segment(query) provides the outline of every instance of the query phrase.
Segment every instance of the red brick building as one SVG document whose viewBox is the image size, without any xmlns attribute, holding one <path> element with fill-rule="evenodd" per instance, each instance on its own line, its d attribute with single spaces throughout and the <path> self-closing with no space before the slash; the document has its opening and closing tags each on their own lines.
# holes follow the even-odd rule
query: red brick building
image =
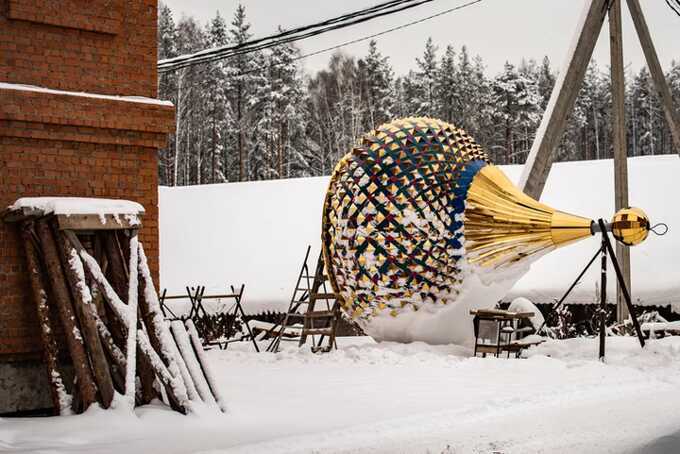
<svg viewBox="0 0 680 454">
<path fill-rule="evenodd" d="M 157 152 L 166 142 L 167 134 L 174 129 L 174 108 L 168 103 L 157 101 L 156 44 L 157 0 L 69 0 L 55 1 L 33 0 L 0 0 L 0 210 L 23 196 L 69 196 L 122 198 L 140 202 L 146 209 L 141 234 L 154 276 L 158 277 Z M 47 389 L 43 370 L 39 364 L 41 347 L 37 323 L 16 226 L 0 223 L 0 413 L 50 405 L 47 396 L 36 396 L 35 389 Z"/>
</svg>

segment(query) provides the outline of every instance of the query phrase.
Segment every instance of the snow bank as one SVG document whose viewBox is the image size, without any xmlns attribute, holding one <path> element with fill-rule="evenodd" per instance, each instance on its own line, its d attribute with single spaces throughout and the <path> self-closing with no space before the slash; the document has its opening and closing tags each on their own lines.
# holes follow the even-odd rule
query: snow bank
<svg viewBox="0 0 680 454">
<path fill-rule="evenodd" d="M 312 354 L 308 348 L 296 349 L 296 342 L 282 342 L 283 350 L 278 354 L 254 352 L 250 343 L 235 343 L 226 350 L 205 351 L 218 386 L 229 404 L 229 413 L 203 412 L 184 416 L 156 404 L 136 408 L 134 414 L 121 411 L 102 411 L 94 406 L 83 415 L 46 418 L 0 418 L 0 451 L 23 452 L 126 454 L 161 452 L 165 454 L 194 453 L 504 453 L 625 453 L 660 437 L 677 431 L 680 426 L 680 337 L 652 340 L 641 350 L 634 337 L 607 338 L 607 363 L 597 360 L 597 338 L 551 341 L 529 350 L 527 359 L 470 358 L 470 351 L 453 345 L 375 343 L 368 338 L 338 338 L 339 350 L 323 355 Z"/>
<path fill-rule="evenodd" d="M 245 283 L 244 310 L 251 313 L 267 309 L 284 311 L 287 307 L 307 245 L 312 244 L 310 265 L 313 269 L 319 251 L 322 204 L 328 181 L 328 177 L 171 188 L 160 187 L 160 224 L 161 288 L 167 287 L 170 293 L 185 293 L 184 285 L 206 284 L 206 294 L 226 290 L 228 284 Z M 637 304 L 658 305 L 671 304 L 680 309 L 680 211 L 669 204 L 669 198 L 678 193 L 677 178 L 680 173 L 680 159 L 675 155 L 629 158 L 630 205 L 641 207 L 649 215 L 652 223 L 665 222 L 671 228 L 665 237 L 650 236 L 646 242 L 631 249 L 632 273 L 632 295 Z M 614 212 L 613 164 L 610 160 L 554 163 L 541 200 L 560 210 L 589 217 L 610 219 Z M 507 301 L 523 295 L 538 304 L 559 299 L 600 245 L 594 237 L 550 253 L 533 264 L 530 271 L 504 296 Z M 568 298 L 567 303 L 589 303 L 595 301 L 595 284 L 599 281 L 598 266 L 593 266 Z M 511 180 L 518 182 L 523 166 L 502 166 Z M 607 294 L 615 297 L 615 280 L 612 266 Z M 492 305 L 494 296 L 489 294 L 488 305 Z"/>
</svg>

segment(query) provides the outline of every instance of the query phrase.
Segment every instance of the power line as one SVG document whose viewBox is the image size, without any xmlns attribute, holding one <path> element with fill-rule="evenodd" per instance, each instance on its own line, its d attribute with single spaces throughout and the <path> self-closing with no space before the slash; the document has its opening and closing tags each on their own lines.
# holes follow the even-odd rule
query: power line
<svg viewBox="0 0 680 454">
<path fill-rule="evenodd" d="M 296 61 L 300 60 L 334 50 L 353 44 L 371 39 L 421 23 L 431 19 L 457 11 L 481 2 L 483 0 L 475 0 L 469 2 L 420 19 L 415 21 L 403 24 L 399 26 L 388 29 L 381 32 L 359 38 L 313 52 L 292 58 L 291 61 Z M 274 64 L 237 74 L 237 76 L 260 72 L 267 69 L 281 65 L 282 63 Z"/>
<path fill-rule="evenodd" d="M 474 0 L 469 2 L 440 12 L 414 21 L 410 22 L 373 34 L 365 36 L 306 54 L 291 58 L 290 62 L 302 60 L 314 56 L 341 48 L 353 44 L 382 36 L 392 32 L 407 28 L 444 15 L 463 9 L 483 1 L 484 0 Z M 250 74 L 262 72 L 289 62 L 280 62 L 263 66 L 250 70 L 231 75 L 230 77 L 237 77 Z M 199 75 L 205 72 L 202 69 L 198 74 Z"/>
<path fill-rule="evenodd" d="M 392 0 L 387 2 L 362 10 L 346 14 L 309 25 L 298 27 L 265 37 L 256 39 L 243 43 L 232 46 L 227 45 L 208 49 L 193 53 L 162 60 L 158 62 L 158 66 L 177 63 L 200 57 L 214 55 L 218 53 L 258 44 L 274 39 L 278 39 L 315 28 L 334 24 L 340 21 L 353 18 L 363 14 L 367 14 L 385 9 L 404 2 L 404 0 Z"/>
<path fill-rule="evenodd" d="M 313 24 L 286 31 L 266 37 L 231 46 L 223 46 L 218 48 L 205 50 L 192 54 L 159 61 L 158 66 L 159 73 L 178 69 L 197 64 L 205 63 L 265 49 L 287 43 L 304 39 L 334 30 L 340 29 L 416 7 L 435 0 L 394 0 L 369 8 L 354 12 Z"/>
<path fill-rule="evenodd" d="M 680 15 L 680 0 L 666 0 L 667 5 L 671 8 L 671 10 L 675 12 L 679 17 Z"/>
</svg>

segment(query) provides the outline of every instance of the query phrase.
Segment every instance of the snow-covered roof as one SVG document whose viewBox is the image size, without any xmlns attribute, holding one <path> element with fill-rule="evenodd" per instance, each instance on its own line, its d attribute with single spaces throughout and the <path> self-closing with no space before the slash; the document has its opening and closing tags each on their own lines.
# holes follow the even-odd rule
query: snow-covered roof
<svg viewBox="0 0 680 454">
<path fill-rule="evenodd" d="M 170 188 L 160 187 L 160 256 L 161 288 L 167 287 L 169 292 L 183 293 L 186 285 L 206 284 L 206 293 L 224 291 L 229 284 L 245 283 L 244 308 L 248 313 L 267 309 L 283 311 L 287 308 L 307 245 L 312 244 L 309 266 L 313 269 L 319 250 L 322 205 L 329 177 L 311 178 Z M 631 249 L 633 297 L 638 303 L 652 305 L 672 304 L 680 310 L 680 211 L 674 207 L 672 198 L 679 194 L 677 177 L 680 173 L 680 160 L 676 155 L 629 158 L 630 205 L 642 208 L 654 223 L 665 222 L 671 228 L 665 237 L 650 236 L 646 242 Z M 541 200 L 557 209 L 589 217 L 610 219 L 614 212 L 613 165 L 611 160 L 559 163 L 553 166 Z M 535 302 L 549 302 L 560 297 L 599 247 L 598 239 L 594 237 L 549 253 L 531 266 L 531 270 L 515 285 L 506 299 L 524 296 Z M 595 285 L 599 281 L 598 266 L 593 266 L 573 292 L 568 302 L 590 302 L 595 300 Z M 519 180 L 522 166 L 502 166 L 513 182 Z M 615 296 L 615 281 L 613 271 L 609 278 L 608 295 Z"/>
</svg>

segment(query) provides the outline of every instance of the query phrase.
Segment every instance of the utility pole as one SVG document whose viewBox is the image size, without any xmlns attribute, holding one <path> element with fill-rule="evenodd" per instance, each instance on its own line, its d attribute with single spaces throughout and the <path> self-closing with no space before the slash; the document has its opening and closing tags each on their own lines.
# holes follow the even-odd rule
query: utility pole
<svg viewBox="0 0 680 454">
<path fill-rule="evenodd" d="M 626 133 L 625 116 L 625 82 L 623 56 L 621 17 L 621 0 L 612 0 L 609 11 L 610 53 L 610 61 L 612 100 L 612 136 L 614 165 L 615 207 L 616 211 L 629 206 Z M 617 241 L 616 248 L 616 256 L 619 262 L 625 284 L 631 293 L 630 249 Z M 628 311 L 621 287 L 617 280 L 617 321 L 621 322 L 629 317 Z"/>
</svg>

